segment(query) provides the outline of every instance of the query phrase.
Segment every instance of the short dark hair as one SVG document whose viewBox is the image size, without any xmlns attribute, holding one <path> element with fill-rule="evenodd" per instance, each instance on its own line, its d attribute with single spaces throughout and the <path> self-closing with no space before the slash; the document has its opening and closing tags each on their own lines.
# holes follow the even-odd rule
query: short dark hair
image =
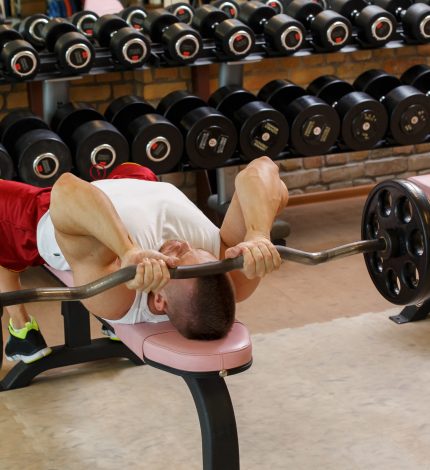
<svg viewBox="0 0 430 470">
<path fill-rule="evenodd" d="M 230 330 L 233 324 L 235 316 L 235 300 L 233 288 L 231 282 L 226 274 L 216 274 L 218 275 L 203 276 L 196 279 L 196 284 L 191 297 L 184 306 L 181 301 L 173 308 L 171 320 L 174 325 L 183 336 L 189 339 L 208 340 L 215 340 L 224 337 Z"/>
</svg>

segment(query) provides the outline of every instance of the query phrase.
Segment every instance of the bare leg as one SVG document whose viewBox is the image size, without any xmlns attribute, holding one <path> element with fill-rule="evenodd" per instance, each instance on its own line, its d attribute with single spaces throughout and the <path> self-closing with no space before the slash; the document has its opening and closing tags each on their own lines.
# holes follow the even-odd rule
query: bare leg
<svg viewBox="0 0 430 470">
<path fill-rule="evenodd" d="M 16 272 L 11 271 L 3 267 L 0 267 L 0 291 L 5 292 L 19 290 L 21 289 L 20 274 Z M 24 305 L 14 305 L 6 308 L 7 311 L 12 321 L 12 323 L 15 329 L 19 329 L 24 327 L 26 322 L 30 322 L 30 317 L 25 308 Z"/>
</svg>

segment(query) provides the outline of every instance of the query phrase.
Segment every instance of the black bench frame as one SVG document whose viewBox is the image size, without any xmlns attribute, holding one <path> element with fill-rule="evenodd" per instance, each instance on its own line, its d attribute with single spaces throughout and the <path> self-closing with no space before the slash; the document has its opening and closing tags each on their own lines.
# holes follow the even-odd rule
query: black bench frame
<svg viewBox="0 0 430 470">
<path fill-rule="evenodd" d="M 229 392 L 224 379 L 218 372 L 196 373 L 174 369 L 150 360 L 143 361 L 121 342 L 113 341 L 108 338 L 91 339 L 89 312 L 79 300 L 71 302 L 62 302 L 61 311 L 64 322 L 64 333 L 65 341 L 63 345 L 54 346 L 52 354 L 31 364 L 17 363 L 0 382 L 0 392 L 24 387 L 29 385 L 33 378 L 45 371 L 64 366 L 84 363 L 101 359 L 118 358 L 127 358 L 136 365 L 147 364 L 173 374 L 181 376 L 186 383 L 193 397 L 199 418 L 202 440 L 203 470 L 240 470 L 238 438 L 234 411 Z M 243 366 L 227 371 L 228 375 L 239 373 L 249 368 L 253 361 Z M 2 362 L 3 348 L 2 333 L 0 324 L 0 366 Z M 0 321 L 2 315 L 0 310 Z M 49 273 L 57 280 L 54 275 Z"/>
</svg>

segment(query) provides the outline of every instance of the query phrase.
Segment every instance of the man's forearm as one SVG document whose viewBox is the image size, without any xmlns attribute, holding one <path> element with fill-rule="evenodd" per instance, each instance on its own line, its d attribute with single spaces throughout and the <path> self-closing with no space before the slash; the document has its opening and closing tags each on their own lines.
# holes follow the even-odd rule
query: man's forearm
<svg viewBox="0 0 430 470">
<path fill-rule="evenodd" d="M 263 158 L 251 163 L 248 167 L 237 175 L 235 182 L 236 193 L 241 210 L 246 230 L 245 238 L 260 236 L 270 238 L 270 233 L 274 219 L 281 208 L 286 205 L 288 198 L 288 193 L 285 186 L 279 177 L 279 171 L 277 165 L 267 158 Z"/>
<path fill-rule="evenodd" d="M 66 235 L 77 236 L 92 236 L 118 256 L 121 257 L 134 246 L 125 227 L 112 204 L 105 194 L 96 187 L 70 174 L 63 174 L 53 187 L 51 197 L 50 212 L 55 229 Z"/>
</svg>

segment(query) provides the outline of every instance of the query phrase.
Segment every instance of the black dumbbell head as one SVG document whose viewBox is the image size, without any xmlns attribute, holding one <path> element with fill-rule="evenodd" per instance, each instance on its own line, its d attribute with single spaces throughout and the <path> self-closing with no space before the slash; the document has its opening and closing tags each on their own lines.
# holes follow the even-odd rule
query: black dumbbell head
<svg viewBox="0 0 430 470">
<path fill-rule="evenodd" d="M 46 44 L 46 48 L 50 51 L 54 51 L 55 45 L 60 36 L 70 32 L 77 32 L 77 28 L 72 23 L 67 20 L 60 18 L 54 18 L 49 21 L 43 28 L 42 32 L 42 36 Z"/>
<path fill-rule="evenodd" d="M 398 14 L 400 16 L 401 12 L 406 10 L 412 3 L 410 0 L 374 0 L 372 3 L 379 6 L 384 9 L 394 14 Z"/>
<path fill-rule="evenodd" d="M 137 68 L 144 64 L 150 58 L 151 44 L 149 37 L 131 27 L 121 28 L 112 38 L 111 43 L 111 50 L 114 57 L 124 68 Z"/>
<path fill-rule="evenodd" d="M 269 19 L 273 17 L 276 13 L 274 9 L 260 2 L 251 0 L 253 1 L 241 3 L 239 11 L 238 19 L 242 21 L 246 24 L 251 27 L 254 32 L 258 34 L 262 34 L 264 32 L 264 28 Z"/>
<path fill-rule="evenodd" d="M 112 38 L 116 32 L 125 27 L 129 26 L 127 22 L 124 19 L 117 15 L 111 14 L 100 16 L 94 24 L 94 35 L 97 39 L 102 47 L 109 47 Z"/>
<path fill-rule="evenodd" d="M 309 20 L 314 19 L 317 15 L 323 11 L 323 7 L 316 2 L 309 2 L 306 0 L 294 0 L 289 3 L 285 10 L 285 13 L 293 17 L 302 23 L 307 27 Z"/>
<path fill-rule="evenodd" d="M 4 45 L 1 51 L 0 57 L 3 64 L 3 70 L 5 74 L 19 80 L 29 80 L 35 77 L 39 69 L 40 62 L 38 53 L 29 42 L 19 39 L 18 40 L 14 40 Z"/>
<path fill-rule="evenodd" d="M 282 104 L 287 105 L 296 99 L 306 94 L 304 89 L 287 80 L 277 79 L 269 82 L 263 86 L 260 90 L 258 94 L 258 98 L 263 101 L 267 102 L 273 106 L 273 107 L 277 107 L 278 104 Z"/>
<path fill-rule="evenodd" d="M 20 22 L 19 27 L 19 31 L 23 38 L 39 50 L 45 46 L 45 41 L 42 32 L 45 26 L 49 21 L 49 16 L 42 14 L 37 14 L 27 17 Z"/>
<path fill-rule="evenodd" d="M 191 94 L 185 90 L 178 90 L 170 93 L 163 98 L 159 103 L 157 107 L 157 113 L 158 113 L 164 116 L 173 123 L 178 123 L 183 116 L 190 111 L 207 105 L 203 99 Z"/>
<path fill-rule="evenodd" d="M 79 32 L 80 32 L 90 39 L 94 36 L 94 24 L 100 16 L 93 11 L 83 10 L 75 13 L 70 17 L 70 21 L 75 25 Z"/>
<path fill-rule="evenodd" d="M 278 52 L 287 53 L 295 52 L 303 46 L 306 32 L 302 24 L 288 15 L 282 14 L 278 14 L 270 18 L 264 28 L 264 33 L 267 45 Z"/>
<path fill-rule="evenodd" d="M 234 112 L 246 104 L 247 104 L 256 100 L 255 95 L 239 86 L 231 85 L 228 86 L 220 87 L 209 97 L 208 104 L 218 110 L 223 114 L 230 117 L 234 114 Z"/>
<path fill-rule="evenodd" d="M 143 28 L 150 36 L 153 41 L 157 42 L 161 42 L 162 35 L 165 29 L 174 24 L 180 22 L 176 16 L 164 9 L 156 9 L 150 11 L 145 19 L 143 23 Z"/>
<path fill-rule="evenodd" d="M 104 114 L 105 118 L 121 131 L 125 134 L 124 130 L 129 126 L 132 121 L 141 116 L 151 113 L 155 113 L 155 110 L 153 106 L 141 98 L 136 96 L 128 95 L 114 99 L 106 109 Z"/>
<path fill-rule="evenodd" d="M 226 13 L 210 4 L 205 4 L 195 10 L 194 16 L 192 20 L 192 26 L 198 30 L 204 38 L 210 38 L 214 36 L 216 26 L 222 22 L 228 19 L 228 17 Z"/>
<path fill-rule="evenodd" d="M 0 178 L 4 180 L 11 180 L 15 174 L 13 161 L 11 157 L 3 145 L 0 144 Z"/>
<path fill-rule="evenodd" d="M 212 5 L 226 13 L 229 18 L 237 18 L 239 9 L 239 7 L 238 3 L 234 0 L 216 0 L 210 3 L 212 4 Z"/>
<path fill-rule="evenodd" d="M 147 12 L 141 7 L 135 7 L 131 6 L 126 8 L 119 12 L 119 16 L 125 20 L 130 26 L 139 31 L 145 28 L 143 28 L 144 19 L 147 17 Z"/>
<path fill-rule="evenodd" d="M 17 160 L 17 167 L 20 178 L 27 183 L 42 187 L 52 186 L 61 174 L 71 170 L 72 166 L 72 161 L 69 149 L 59 137 L 55 133 L 48 129 L 35 129 L 24 134 L 17 140 L 15 147 L 15 157 Z"/>
<path fill-rule="evenodd" d="M 422 3 L 416 3 L 408 8 L 402 17 L 403 33 L 408 37 L 425 43 L 430 41 L 430 6 Z"/>
<path fill-rule="evenodd" d="M 189 3 L 181 2 L 177 2 L 179 3 L 174 3 L 167 7 L 167 11 L 175 15 L 179 20 L 179 21 L 187 24 L 191 24 L 194 14 L 194 9 Z"/>
<path fill-rule="evenodd" d="M 376 99 L 380 99 L 393 89 L 401 85 L 401 81 L 396 77 L 387 73 L 381 69 L 369 69 L 357 77 L 353 84 L 354 88 L 358 90 L 363 91 L 376 98 Z"/>
<path fill-rule="evenodd" d="M 413 66 L 408 69 L 401 75 L 400 79 L 402 83 L 413 86 L 424 93 L 428 93 L 430 90 L 430 66 L 423 64 L 418 64 Z"/>
<path fill-rule="evenodd" d="M 255 43 L 255 36 L 252 30 L 247 25 L 236 19 L 228 19 L 220 24 L 215 31 L 215 38 L 221 46 L 222 50 L 227 57 L 238 59 L 246 56 L 253 50 Z"/>
<path fill-rule="evenodd" d="M 340 100 L 340 99 L 347 94 L 355 91 L 354 87 L 349 83 L 344 81 L 333 75 L 325 75 L 319 77 L 315 79 L 308 85 L 307 90 L 310 94 L 314 95 L 319 97 L 329 104 L 332 105 Z"/>
<path fill-rule="evenodd" d="M 333 10 L 350 19 L 360 13 L 368 4 L 365 0 L 330 0 L 330 8 Z"/>
</svg>

